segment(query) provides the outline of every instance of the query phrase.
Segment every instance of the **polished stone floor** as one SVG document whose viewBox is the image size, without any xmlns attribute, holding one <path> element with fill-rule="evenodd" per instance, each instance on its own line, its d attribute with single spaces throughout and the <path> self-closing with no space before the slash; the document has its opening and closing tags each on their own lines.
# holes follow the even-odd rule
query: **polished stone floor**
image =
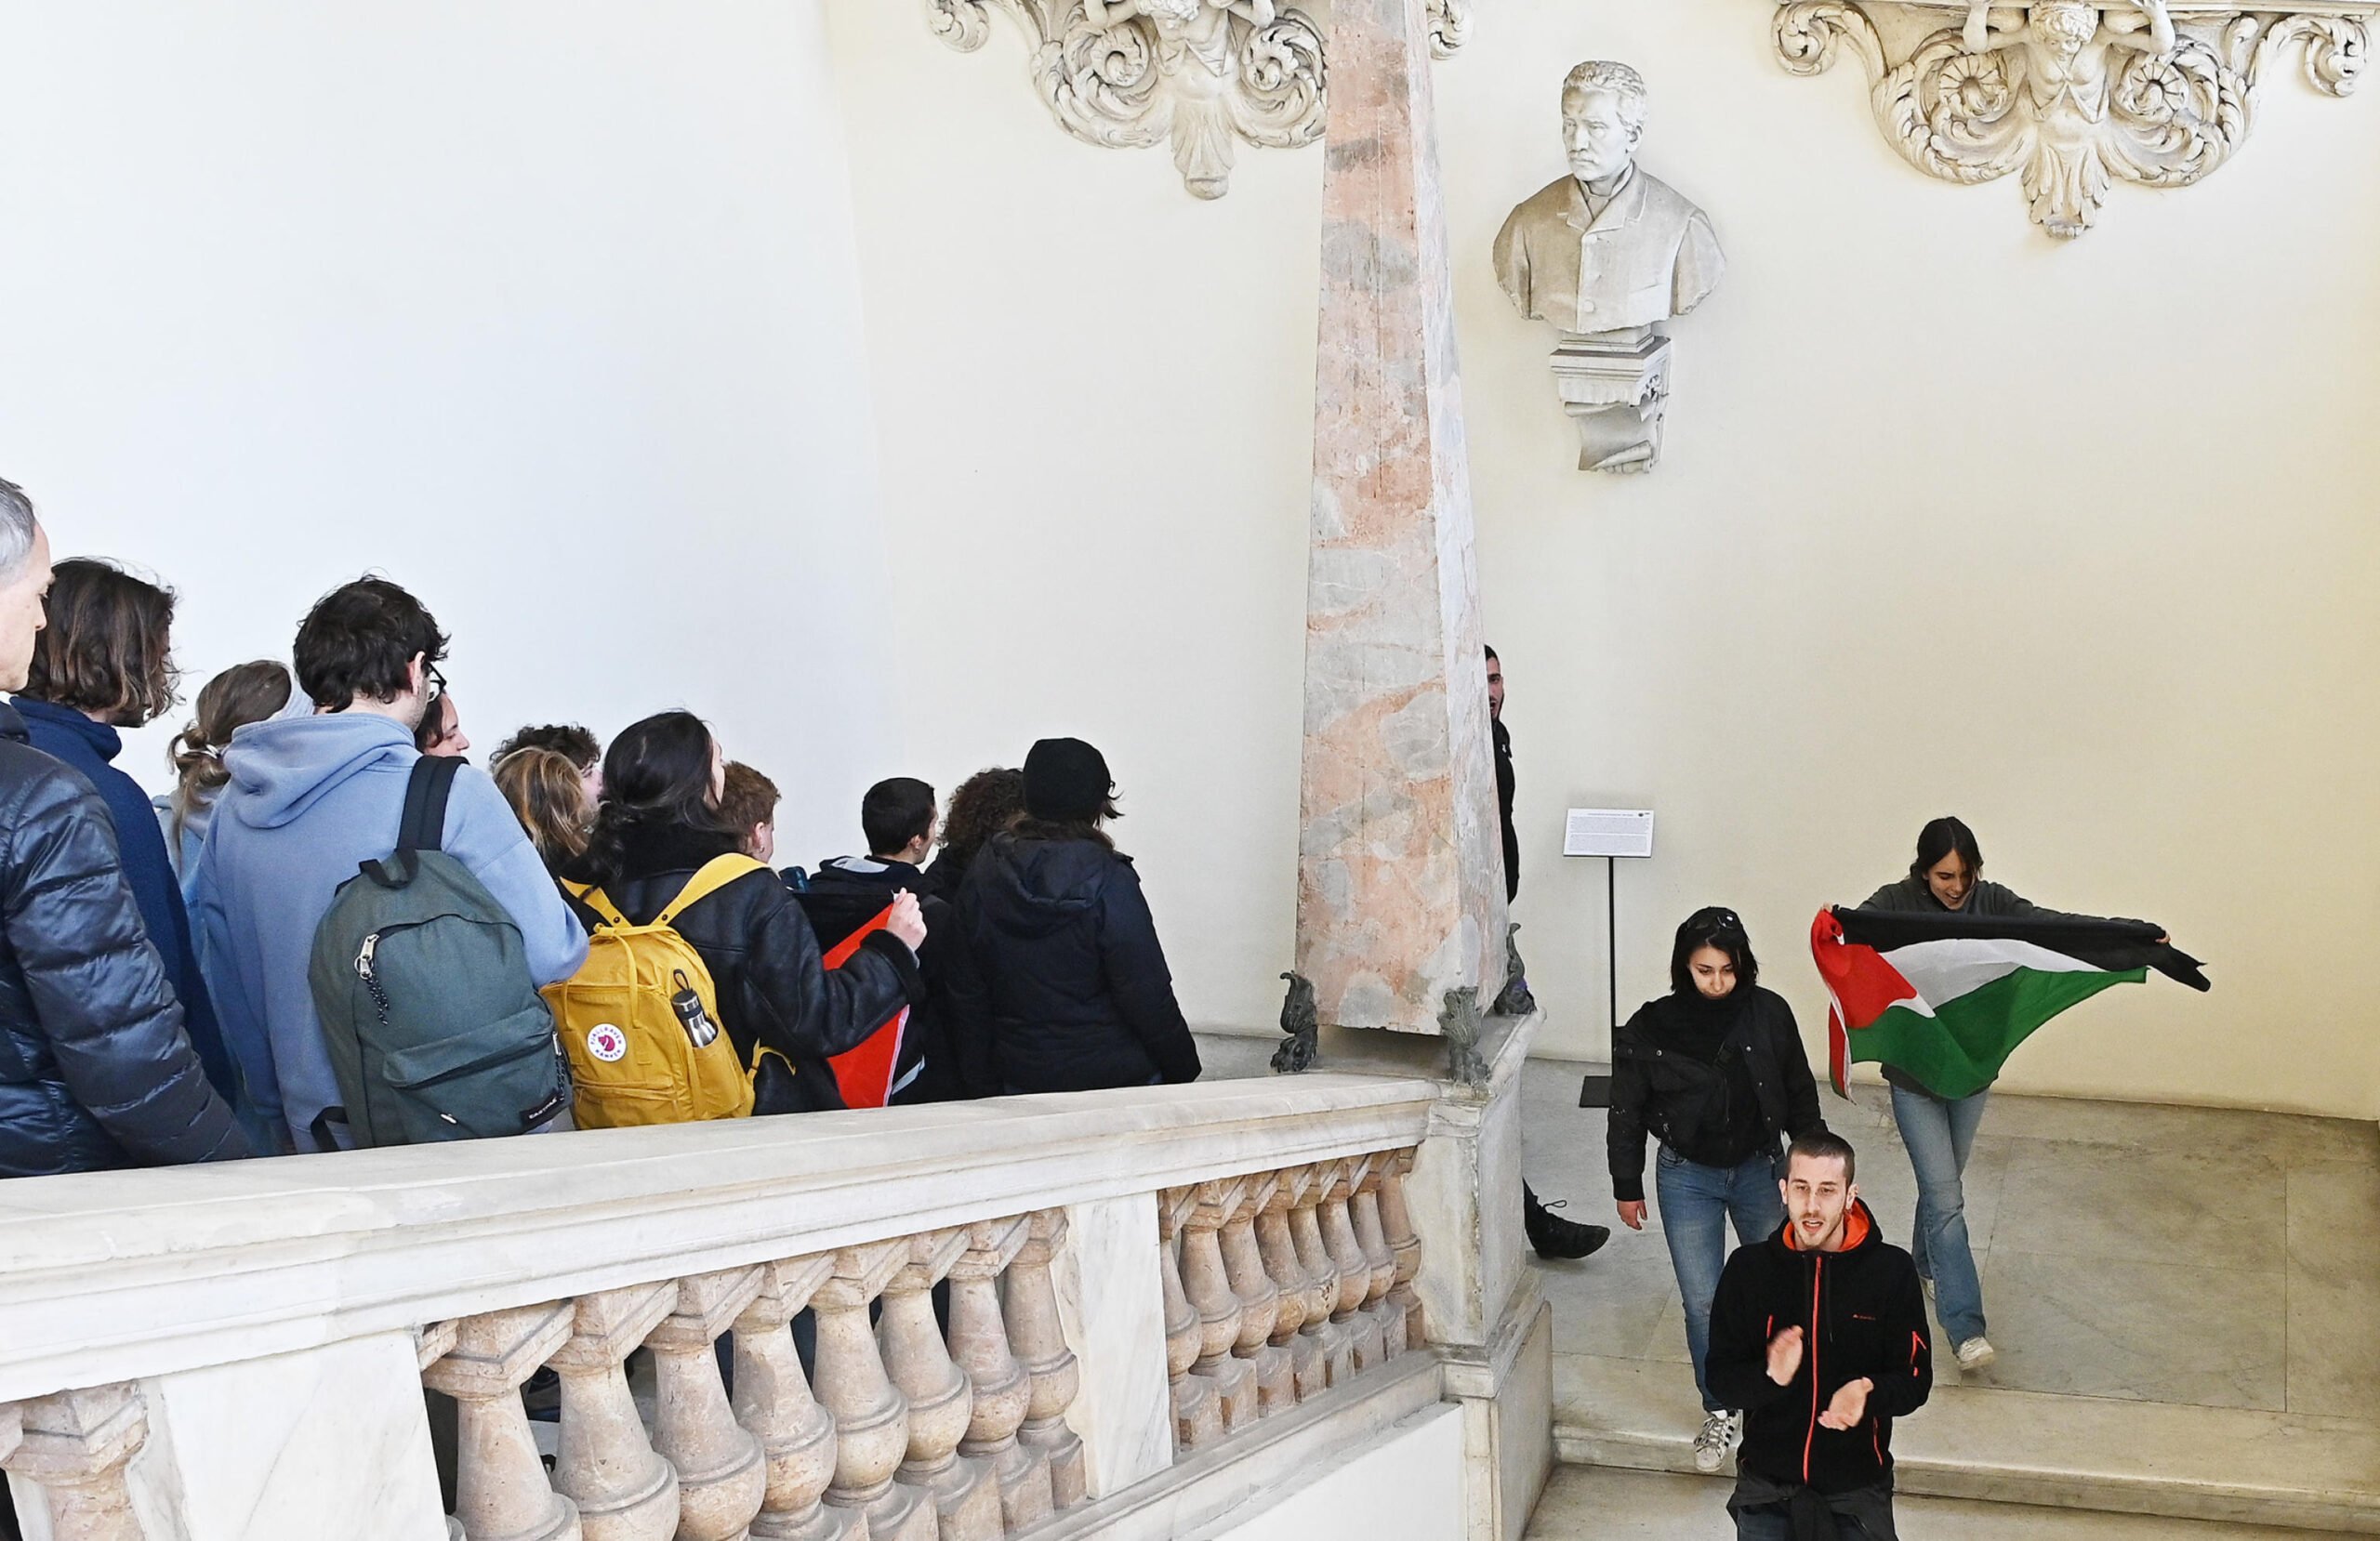
<svg viewBox="0 0 2380 1541">
<path fill-rule="evenodd" d="M 1998 1363 L 1965 1381 L 1989 1389 L 2380 1421 L 2380 1126 L 2238 1112 L 2000 1096 L 1989 1106 L 1967 1176 L 1967 1208 Z M 1655 1217 L 1641 1235 L 1617 1227 L 1605 1151 L 1605 1113 L 1575 1106 L 1581 1066 L 1533 1060 L 1524 1089 L 1527 1171 L 1541 1195 L 1567 1197 L 1569 1217 L 1615 1226 L 1613 1242 L 1593 1258 L 1542 1269 L 1555 1312 L 1556 1352 L 1669 1363 L 1688 1366 L 1679 1295 Z M 1890 1240 L 1905 1246 L 1913 1215 L 1915 1185 L 1880 1088 L 1857 1088 L 1853 1105 L 1822 1091 L 1829 1122 L 1861 1152 L 1859 1187 Z M 1937 1371 L 1946 1385 L 1962 1378 L 1937 1339 Z"/>
<path fill-rule="evenodd" d="M 1568 1466 L 1557 1468 L 1527 1531 L 1527 1541 L 1705 1541 L 1731 1534 L 1725 1506 L 1729 1484 L 1719 1479 Z M 1936 1498 L 1903 1497 L 1896 1503 L 1896 1526 L 1904 1536 L 1933 1541 L 2308 1541 L 2305 1531 Z"/>
</svg>

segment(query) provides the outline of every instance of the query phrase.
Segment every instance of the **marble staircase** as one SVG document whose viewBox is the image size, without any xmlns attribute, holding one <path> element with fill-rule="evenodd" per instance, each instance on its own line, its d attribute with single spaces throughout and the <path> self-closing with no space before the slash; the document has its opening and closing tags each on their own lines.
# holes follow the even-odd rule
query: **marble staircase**
<svg viewBox="0 0 2380 1541">
<path fill-rule="evenodd" d="M 1896 1429 L 1901 1491 L 1948 1499 L 2043 1506 L 2162 1521 L 2380 1534 L 2380 1128 L 2347 1121 L 2008 1096 L 1994 1099 L 1970 1168 L 1968 1201 L 1999 1363 L 1965 1377 L 1937 1350 L 1938 1387 L 1928 1407 Z M 1691 1473 L 1690 1441 L 1699 1419 L 1667 1252 L 1652 1226 L 1579 1263 L 1537 1264 L 1555 1311 L 1555 1442 L 1563 1462 L 1646 1472 Z M 1542 1194 L 1567 1196 L 1569 1217 L 1613 1224 L 1600 1113 L 1576 1107 L 1580 1064 L 1532 1062 L 1522 1099 L 1528 1174 Z M 1860 1185 L 1889 1236 L 1907 1230 L 1915 1190 L 1888 1117 L 1870 1101 L 1847 1106 L 1826 1094 L 1828 1119 L 1861 1151 Z"/>
</svg>

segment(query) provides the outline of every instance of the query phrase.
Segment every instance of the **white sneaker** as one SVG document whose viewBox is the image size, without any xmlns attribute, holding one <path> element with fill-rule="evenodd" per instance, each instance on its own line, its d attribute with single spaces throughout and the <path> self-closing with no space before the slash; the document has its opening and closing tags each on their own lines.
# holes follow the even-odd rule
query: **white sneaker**
<svg viewBox="0 0 2380 1541">
<path fill-rule="evenodd" d="M 1694 1462 L 1698 1470 L 1706 1474 L 1717 1472 L 1726 1460 L 1735 1429 L 1733 1414 L 1722 1411 L 1708 1413 L 1693 1444 Z"/>
<path fill-rule="evenodd" d="M 1936 1287 L 1935 1281 L 1929 1276 L 1921 1276 L 1921 1284 L 1923 1293 L 1929 1305 L 1935 1301 L 1936 1296 Z"/>
<path fill-rule="evenodd" d="M 1957 1344 L 1954 1357 L 1963 1371 L 1977 1371 L 1989 1367 L 1996 1359 L 1996 1351 L 1985 1337 L 1978 1336 Z"/>
</svg>

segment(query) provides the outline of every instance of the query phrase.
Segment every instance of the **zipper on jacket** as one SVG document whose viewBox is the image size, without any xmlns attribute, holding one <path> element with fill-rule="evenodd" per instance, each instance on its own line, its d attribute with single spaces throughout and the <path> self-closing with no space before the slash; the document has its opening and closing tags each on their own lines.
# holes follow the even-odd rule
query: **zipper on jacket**
<svg viewBox="0 0 2380 1541">
<path fill-rule="evenodd" d="M 1803 1482 L 1805 1486 L 1810 1483 L 1812 1453 L 1819 1411 L 1819 1394 L 1818 1326 L 1820 1292 L 1823 1270 L 1823 1255 L 1814 1255 L 1811 1323 L 1808 1342 L 1808 1355 L 1812 1384 L 1810 1421 L 1805 1438 Z"/>
</svg>

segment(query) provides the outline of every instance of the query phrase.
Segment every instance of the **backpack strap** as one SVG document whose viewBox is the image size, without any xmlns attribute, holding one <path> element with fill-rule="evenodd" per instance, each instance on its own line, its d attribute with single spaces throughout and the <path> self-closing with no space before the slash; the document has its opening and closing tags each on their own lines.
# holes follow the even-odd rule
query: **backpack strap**
<svg viewBox="0 0 2380 1541">
<path fill-rule="evenodd" d="M 397 853 L 441 850 L 445 810 L 454 780 L 462 764 L 459 759 L 443 757 L 422 756 L 416 760 L 409 776 L 397 845 Z"/>
<path fill-rule="evenodd" d="M 600 887 L 564 880 L 562 887 L 593 910 L 607 927 L 629 929 L 631 925 Z"/>
<path fill-rule="evenodd" d="M 749 856 L 731 853 L 713 858 L 695 873 L 677 895 L 655 917 L 653 924 L 657 927 L 672 926 L 678 915 L 696 902 L 751 872 L 768 870 L 763 863 Z"/>
<path fill-rule="evenodd" d="M 444 817 L 452 784 L 463 762 L 448 757 L 419 757 L 409 773 L 396 847 L 389 857 L 359 863 L 359 872 L 380 887 L 395 889 L 409 886 L 418 872 L 418 853 L 442 850 Z"/>
</svg>

